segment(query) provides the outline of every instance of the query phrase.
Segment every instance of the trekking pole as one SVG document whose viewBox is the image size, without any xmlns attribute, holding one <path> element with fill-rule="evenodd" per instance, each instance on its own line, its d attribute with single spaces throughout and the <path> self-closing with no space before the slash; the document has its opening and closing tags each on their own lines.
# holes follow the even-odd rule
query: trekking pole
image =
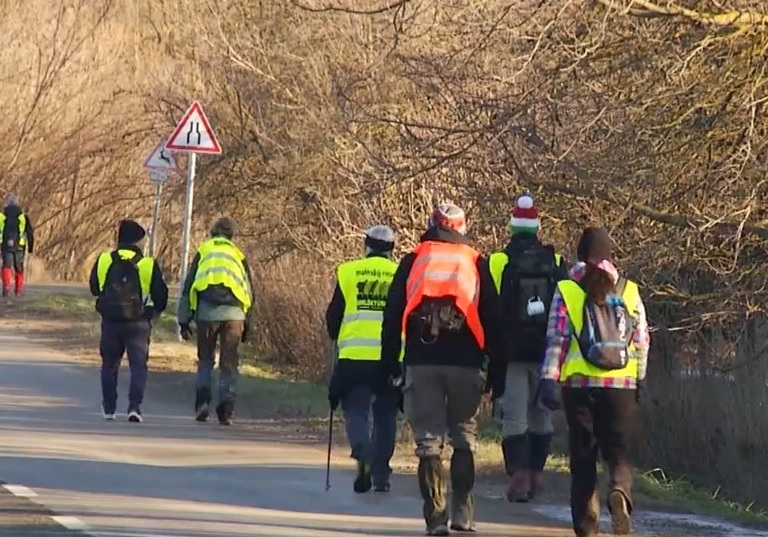
<svg viewBox="0 0 768 537">
<path fill-rule="evenodd" d="M 329 422 L 328 439 L 327 456 L 326 475 L 325 490 L 327 491 L 331 488 L 330 479 L 331 454 L 332 450 L 333 426 L 333 420 L 334 412 L 331 408 L 329 416 Z"/>
</svg>

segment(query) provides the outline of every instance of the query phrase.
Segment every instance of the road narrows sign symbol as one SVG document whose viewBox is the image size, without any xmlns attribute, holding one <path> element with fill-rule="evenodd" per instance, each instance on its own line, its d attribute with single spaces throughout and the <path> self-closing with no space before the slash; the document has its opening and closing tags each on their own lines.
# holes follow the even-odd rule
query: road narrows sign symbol
<svg viewBox="0 0 768 537">
<path fill-rule="evenodd" d="M 184 115 L 169 138 L 165 146 L 167 150 L 200 153 L 221 154 L 222 150 L 214 134 L 209 122 L 202 109 L 199 103 L 195 101 Z"/>
<path fill-rule="evenodd" d="M 152 170 L 166 172 L 176 171 L 177 168 L 175 160 L 171 151 L 166 148 L 166 141 L 164 137 L 147 158 L 143 165 L 145 169 L 152 171 Z"/>
</svg>

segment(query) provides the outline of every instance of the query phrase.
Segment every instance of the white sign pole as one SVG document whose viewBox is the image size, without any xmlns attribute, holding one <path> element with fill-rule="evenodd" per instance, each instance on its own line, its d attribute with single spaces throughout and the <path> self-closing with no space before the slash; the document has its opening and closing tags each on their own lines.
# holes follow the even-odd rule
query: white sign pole
<svg viewBox="0 0 768 537">
<path fill-rule="evenodd" d="M 189 258 L 190 238 L 192 221 L 194 188 L 194 183 L 196 167 L 196 152 L 190 152 L 189 155 L 187 175 L 185 209 L 184 213 L 181 266 L 180 283 L 180 293 L 182 292 L 188 269 Z"/>
<path fill-rule="evenodd" d="M 156 182 L 156 187 L 153 211 L 153 215 L 149 245 L 149 257 L 155 257 L 155 248 L 157 231 L 163 186 L 163 182 Z"/>
</svg>

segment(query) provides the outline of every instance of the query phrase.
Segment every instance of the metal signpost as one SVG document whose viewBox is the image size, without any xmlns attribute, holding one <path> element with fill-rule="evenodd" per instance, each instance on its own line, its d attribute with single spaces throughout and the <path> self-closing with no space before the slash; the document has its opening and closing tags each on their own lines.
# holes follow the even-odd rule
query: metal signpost
<svg viewBox="0 0 768 537">
<path fill-rule="evenodd" d="M 185 152 L 189 153 L 189 158 L 187 170 L 186 196 L 183 229 L 180 283 L 180 290 L 182 289 L 187 275 L 189 260 L 190 239 L 193 207 L 194 185 L 196 170 L 196 159 L 197 153 L 214 154 L 221 154 L 222 150 L 204 113 L 199 103 L 195 101 L 186 112 L 165 144 L 165 149 L 172 151 Z"/>
<path fill-rule="evenodd" d="M 165 139 L 161 139 L 159 143 L 145 161 L 143 166 L 150 172 L 150 179 L 156 186 L 153 212 L 153 216 L 148 251 L 150 257 L 154 256 L 162 193 L 163 185 L 168 179 L 168 174 L 175 172 L 177 168 L 174 157 L 165 147 Z"/>
</svg>

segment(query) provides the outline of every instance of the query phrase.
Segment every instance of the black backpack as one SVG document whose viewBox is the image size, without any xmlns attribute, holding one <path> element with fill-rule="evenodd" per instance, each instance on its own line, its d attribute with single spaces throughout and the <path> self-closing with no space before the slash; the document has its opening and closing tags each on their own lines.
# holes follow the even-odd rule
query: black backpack
<svg viewBox="0 0 768 537">
<path fill-rule="evenodd" d="M 11 216 L 6 218 L 2 236 L 3 245 L 3 249 L 11 250 L 15 250 L 19 248 L 20 239 L 19 218 L 18 216 Z"/>
<path fill-rule="evenodd" d="M 554 247 L 535 243 L 525 249 L 509 256 L 509 261 L 502 274 L 501 293 L 504 317 L 512 357 L 517 360 L 528 361 L 543 359 L 546 348 L 546 336 L 549 310 L 558 280 L 558 269 L 556 265 Z"/>
<path fill-rule="evenodd" d="M 96 310 L 104 320 L 119 322 L 135 321 L 143 318 L 145 313 L 145 307 L 142 295 L 141 284 L 137 264 L 143 258 L 138 253 L 129 259 L 123 259 L 116 251 L 111 254 L 112 262 L 107 272 L 104 287 L 96 302 Z"/>
</svg>

